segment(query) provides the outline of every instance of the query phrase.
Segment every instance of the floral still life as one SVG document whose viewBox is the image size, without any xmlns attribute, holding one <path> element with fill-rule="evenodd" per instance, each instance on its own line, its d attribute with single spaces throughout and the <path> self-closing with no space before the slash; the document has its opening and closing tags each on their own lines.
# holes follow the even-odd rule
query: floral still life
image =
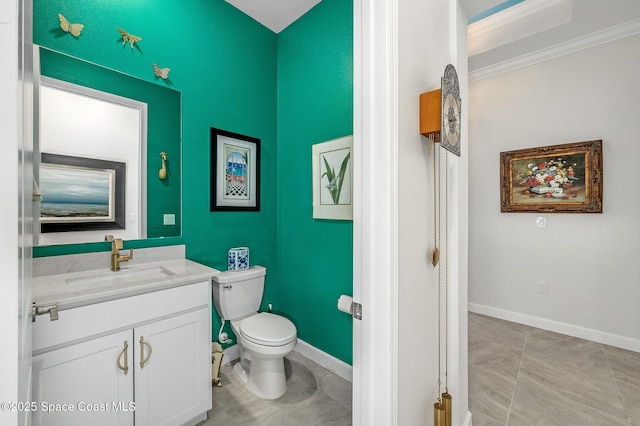
<svg viewBox="0 0 640 426">
<path fill-rule="evenodd" d="M 516 161 L 514 163 L 514 171 L 517 183 L 520 187 L 524 187 L 521 194 L 533 198 L 539 196 L 567 200 L 571 198 L 578 198 L 581 193 L 580 185 L 581 181 L 580 175 L 584 175 L 584 155 L 564 157 L 557 157 L 544 160 L 539 159 Z M 583 192 L 581 197 L 584 198 Z"/>
<path fill-rule="evenodd" d="M 602 213 L 603 174 L 602 161 L 602 140 L 588 141 L 500 152 L 500 212 L 590 213 Z"/>
<path fill-rule="evenodd" d="M 322 175 L 321 178 L 327 177 L 328 183 L 325 187 L 329 192 L 334 204 L 339 204 L 340 197 L 350 156 L 350 152 L 348 152 L 343 160 L 338 174 L 336 176 L 335 169 L 329 163 L 324 155 L 322 156 L 325 167 L 325 171 Z"/>
</svg>

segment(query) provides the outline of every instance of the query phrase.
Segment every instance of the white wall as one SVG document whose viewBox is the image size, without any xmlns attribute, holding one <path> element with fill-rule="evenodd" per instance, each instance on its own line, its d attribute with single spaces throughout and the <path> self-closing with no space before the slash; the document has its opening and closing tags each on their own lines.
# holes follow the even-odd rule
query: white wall
<svg viewBox="0 0 640 426">
<path fill-rule="evenodd" d="M 469 137 L 470 151 L 469 178 L 469 250 L 469 301 L 471 310 L 640 351 L 640 223 L 640 198 L 635 180 L 635 172 L 640 162 L 640 81 L 637 76 L 640 65 L 640 36 L 637 35 L 471 83 L 469 87 Z M 503 151 L 590 140 L 603 139 L 604 209 L 603 214 L 565 214 L 499 213 L 499 153 Z M 548 294 L 535 293 L 539 279 L 548 282 Z M 547 216 L 547 228 L 536 228 L 536 216 Z"/>
<path fill-rule="evenodd" d="M 438 288 L 437 274 L 428 257 L 434 247 L 434 208 L 433 145 L 419 133 L 419 94 L 441 87 L 441 78 L 448 63 L 456 65 L 463 98 L 463 119 L 462 158 L 449 154 L 450 254 L 449 266 L 450 278 L 450 330 L 449 391 L 452 395 L 454 405 L 453 424 L 458 425 L 468 422 L 466 340 L 466 224 L 467 218 L 466 189 L 467 157 L 469 153 L 466 136 L 467 83 L 466 16 L 457 6 L 457 2 L 412 1 L 399 3 L 398 9 L 398 189 L 398 425 L 431 424 L 433 417 L 433 405 L 438 399 L 438 345 L 437 340 Z M 441 358 L 443 372 L 446 359 Z M 445 270 L 444 249 L 442 274 Z M 440 392 L 444 391 L 444 373 L 442 377 L 443 384 Z M 443 204 L 445 187 L 440 198 Z M 444 247 L 444 230 L 441 239 Z"/>
</svg>

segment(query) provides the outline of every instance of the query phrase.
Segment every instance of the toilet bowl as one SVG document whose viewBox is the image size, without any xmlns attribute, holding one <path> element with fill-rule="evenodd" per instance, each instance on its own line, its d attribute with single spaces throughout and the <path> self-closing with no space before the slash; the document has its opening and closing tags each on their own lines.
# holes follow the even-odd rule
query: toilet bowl
<svg viewBox="0 0 640 426">
<path fill-rule="evenodd" d="M 258 313 L 242 320 L 232 321 L 232 328 L 241 347 L 241 361 L 236 364 L 233 370 L 234 374 L 252 393 L 265 399 L 277 399 L 286 392 L 286 377 L 284 367 L 284 358 L 295 348 L 297 340 L 297 330 L 291 321 L 278 315 L 267 313 Z"/>
<path fill-rule="evenodd" d="M 277 399 L 286 392 L 286 378 L 283 358 L 295 348 L 297 341 L 297 331 L 295 326 L 289 319 L 272 313 L 258 312 L 262 299 L 266 269 L 261 266 L 253 266 L 245 270 L 221 273 L 213 278 L 213 298 L 216 309 L 221 318 L 231 322 L 231 326 L 240 347 L 241 359 L 233 368 L 234 374 L 249 391 L 263 399 Z"/>
</svg>

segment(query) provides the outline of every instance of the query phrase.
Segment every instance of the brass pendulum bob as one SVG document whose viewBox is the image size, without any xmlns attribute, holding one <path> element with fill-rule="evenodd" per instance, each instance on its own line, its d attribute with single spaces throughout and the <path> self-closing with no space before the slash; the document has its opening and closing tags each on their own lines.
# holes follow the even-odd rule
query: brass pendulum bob
<svg viewBox="0 0 640 426">
<path fill-rule="evenodd" d="M 439 401 L 435 403 L 434 404 L 434 426 L 445 426 L 445 409 L 443 404 Z"/>
<path fill-rule="evenodd" d="M 431 261 L 431 262 L 434 267 L 436 267 L 439 261 L 440 255 L 439 250 L 438 248 L 434 248 L 432 252 Z"/>
<path fill-rule="evenodd" d="M 452 416 L 452 398 L 448 391 L 445 391 L 442 395 L 442 397 L 445 415 L 445 426 L 451 426 L 452 422 L 451 418 Z"/>
</svg>

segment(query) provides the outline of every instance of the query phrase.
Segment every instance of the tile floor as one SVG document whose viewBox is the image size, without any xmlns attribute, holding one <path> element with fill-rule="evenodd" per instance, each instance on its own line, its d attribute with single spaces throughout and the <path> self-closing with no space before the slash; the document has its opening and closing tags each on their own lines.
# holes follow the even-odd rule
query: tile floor
<svg viewBox="0 0 640 426">
<path fill-rule="evenodd" d="M 285 368 L 287 376 L 287 392 L 277 400 L 263 400 L 248 392 L 233 374 L 231 364 L 223 365 L 220 374 L 222 387 L 213 387 L 213 406 L 208 415 L 208 420 L 199 426 L 223 426 L 252 425 L 271 426 L 334 425 L 338 426 L 351 425 L 352 384 L 295 351 L 285 358 Z"/>
<path fill-rule="evenodd" d="M 469 404 L 474 426 L 532 426 L 536 425 L 553 426 L 640 426 L 640 353 L 634 352 L 481 315 L 469 313 Z"/>
</svg>

